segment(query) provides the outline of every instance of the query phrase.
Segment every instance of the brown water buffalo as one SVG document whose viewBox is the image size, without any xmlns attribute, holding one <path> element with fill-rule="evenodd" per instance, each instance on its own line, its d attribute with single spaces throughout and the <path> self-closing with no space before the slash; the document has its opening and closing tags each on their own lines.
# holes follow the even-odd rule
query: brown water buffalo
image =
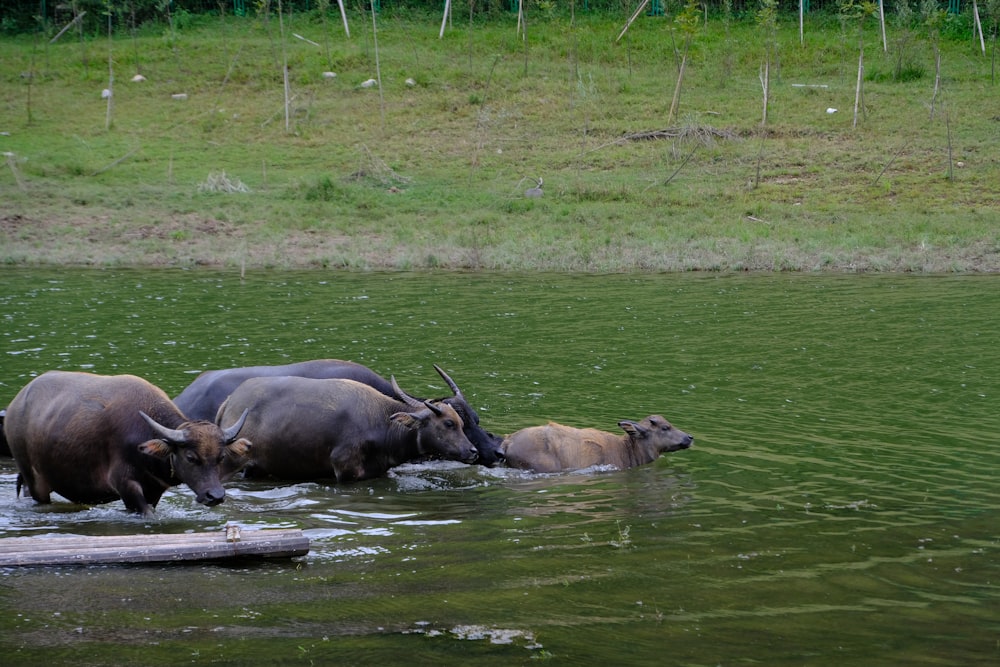
<svg viewBox="0 0 1000 667">
<path fill-rule="evenodd" d="M 476 459 L 476 450 L 463 432 L 463 421 L 454 408 L 444 402 L 419 401 L 406 394 L 391 380 L 401 398 L 392 399 L 365 384 L 350 380 L 289 377 L 254 377 L 239 386 L 220 408 L 216 421 L 223 423 L 246 410 L 250 411 L 243 433 L 255 443 L 244 463 L 247 477 L 265 476 L 283 480 L 316 480 L 334 478 L 340 483 L 383 476 L 389 468 L 414 459 L 430 456 L 470 462 Z M 240 468 L 224 461 L 224 479 Z"/>
<path fill-rule="evenodd" d="M 284 365 L 247 367 L 206 371 L 202 373 L 174 399 L 175 404 L 187 415 L 192 418 L 211 420 L 215 419 L 219 407 L 234 390 L 246 380 L 257 377 L 294 376 L 319 379 L 349 379 L 369 385 L 390 398 L 396 398 L 391 382 L 367 367 L 354 362 L 335 359 L 319 359 Z M 457 384 L 436 364 L 435 369 L 447 383 L 454 395 L 440 399 L 455 409 L 463 421 L 465 434 L 479 453 L 478 463 L 488 466 L 494 465 L 498 459 L 498 449 L 502 439 L 481 428 L 479 416 L 466 399 Z"/>
<path fill-rule="evenodd" d="M 74 502 L 86 504 L 106 503 L 121 498 L 128 510 L 149 516 L 166 489 L 185 482 L 195 494 L 198 502 L 210 506 L 222 503 L 226 495 L 219 476 L 219 462 L 230 456 L 244 456 L 251 443 L 244 439 L 236 439 L 247 415 L 240 415 L 224 430 L 213 422 L 188 420 L 163 391 L 139 377 L 129 375 L 105 376 L 77 372 L 49 371 L 25 385 L 8 407 L 3 427 L 19 472 L 17 492 L 19 496 L 22 480 L 30 496 L 40 503 L 50 503 L 52 491 Z"/>
<path fill-rule="evenodd" d="M 624 469 L 652 462 L 662 454 L 690 447 L 693 442 L 692 436 L 674 427 L 662 416 L 652 415 L 639 422 L 624 420 L 617 423 L 627 433 L 619 435 L 595 429 L 578 429 L 554 423 L 520 430 L 508 436 L 500 447 L 508 466 L 539 472 L 554 472 L 575 470 L 603 465 Z"/>
</svg>

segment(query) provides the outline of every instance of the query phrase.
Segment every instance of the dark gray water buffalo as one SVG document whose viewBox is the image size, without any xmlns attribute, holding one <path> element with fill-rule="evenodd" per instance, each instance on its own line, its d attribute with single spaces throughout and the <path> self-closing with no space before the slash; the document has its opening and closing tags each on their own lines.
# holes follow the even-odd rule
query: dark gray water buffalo
<svg viewBox="0 0 1000 667">
<path fill-rule="evenodd" d="M 217 421 L 224 422 L 248 409 L 250 413 L 243 433 L 255 443 L 245 462 L 247 477 L 265 476 L 283 480 L 316 480 L 333 478 L 341 483 L 383 476 L 389 468 L 414 459 L 431 456 L 470 462 L 476 459 L 476 450 L 463 432 L 462 418 L 445 402 L 419 401 L 399 390 L 400 399 L 389 398 L 368 385 L 351 380 L 290 377 L 255 377 L 240 385 L 220 408 Z M 224 461 L 224 478 L 239 469 Z"/>
<path fill-rule="evenodd" d="M 553 472 L 577 470 L 594 466 L 606 465 L 624 469 L 652 462 L 662 454 L 690 447 L 693 442 L 692 436 L 674 427 L 662 416 L 652 415 L 639 422 L 624 420 L 617 423 L 627 433 L 619 435 L 595 429 L 578 429 L 554 423 L 520 430 L 510 435 L 504 441 L 501 448 L 508 466 L 539 472 Z"/>
<path fill-rule="evenodd" d="M 391 383 L 369 368 L 355 362 L 333 359 L 319 359 L 290 364 L 270 366 L 266 365 L 204 371 L 174 399 L 174 403 L 184 414 L 197 419 L 214 420 L 221 405 L 238 386 L 248 379 L 260 377 L 294 376 L 319 379 L 333 378 L 354 380 L 373 387 L 389 397 L 394 397 Z"/>
<path fill-rule="evenodd" d="M 236 438 L 247 416 L 239 415 L 226 430 L 209 421 L 189 421 L 163 391 L 139 377 L 129 375 L 103 376 L 77 372 L 49 371 L 31 381 L 17 395 L 6 410 L 4 429 L 19 472 L 17 494 L 23 481 L 30 496 L 40 503 L 50 503 L 52 491 L 74 502 L 86 504 L 106 503 L 121 498 L 130 511 L 150 515 L 166 489 L 185 482 L 195 494 L 198 502 L 210 506 L 222 503 L 226 495 L 219 476 L 219 462 L 230 456 L 245 456 L 250 442 Z"/>
<path fill-rule="evenodd" d="M 202 373 L 174 399 L 175 404 L 187 415 L 192 418 L 214 420 L 219 407 L 234 390 L 246 380 L 257 377 L 292 376 L 321 379 L 349 379 L 369 385 L 390 398 L 396 398 L 391 382 L 367 367 L 353 362 L 333 359 L 320 359 L 284 365 L 272 366 L 259 366 L 207 371 Z M 468 402 L 457 385 L 439 366 L 435 365 L 435 369 L 447 383 L 454 395 L 440 399 L 455 409 L 463 421 L 465 434 L 479 453 L 478 463 L 488 466 L 494 465 L 498 459 L 498 450 L 502 439 L 488 432 L 480 426 L 479 415 Z"/>
</svg>

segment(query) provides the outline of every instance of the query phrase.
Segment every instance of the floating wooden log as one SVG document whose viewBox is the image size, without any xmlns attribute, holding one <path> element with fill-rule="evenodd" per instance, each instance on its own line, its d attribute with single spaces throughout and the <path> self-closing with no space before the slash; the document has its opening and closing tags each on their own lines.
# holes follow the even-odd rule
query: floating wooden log
<svg viewBox="0 0 1000 667">
<path fill-rule="evenodd" d="M 238 526 L 230 525 L 221 531 L 174 534 L 150 534 L 111 536 L 41 536 L 0 538 L 0 567 L 21 566 L 83 565 L 125 563 L 173 562 L 239 558 L 244 557 L 267 558 L 289 558 L 309 553 L 309 539 L 298 529 L 241 530 Z"/>
</svg>

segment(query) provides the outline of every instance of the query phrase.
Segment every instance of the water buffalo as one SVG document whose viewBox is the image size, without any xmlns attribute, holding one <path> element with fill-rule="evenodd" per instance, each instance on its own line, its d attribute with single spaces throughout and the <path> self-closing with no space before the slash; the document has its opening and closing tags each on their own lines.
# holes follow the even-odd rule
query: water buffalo
<svg viewBox="0 0 1000 667">
<path fill-rule="evenodd" d="M 639 422 L 624 420 L 617 423 L 627 433 L 619 435 L 595 429 L 578 429 L 554 423 L 522 429 L 508 436 L 500 446 L 508 466 L 539 472 L 554 472 L 576 470 L 604 464 L 623 469 L 652 462 L 663 453 L 688 448 L 693 442 L 692 436 L 674 427 L 662 416 L 652 415 Z"/>
<path fill-rule="evenodd" d="M 166 489 L 185 482 L 195 493 L 198 502 L 210 506 L 222 503 L 226 495 L 219 476 L 219 462 L 230 456 L 245 456 L 251 443 L 237 436 L 247 417 L 241 414 L 224 430 L 213 422 L 188 420 L 163 391 L 139 377 L 128 375 L 104 376 L 78 372 L 49 371 L 29 382 L 7 407 L 4 429 L 19 472 L 17 494 L 23 481 L 30 496 L 40 503 L 50 503 L 52 491 L 74 502 L 88 504 L 111 502 L 121 497 L 128 510 L 149 516 Z"/>
<path fill-rule="evenodd" d="M 220 408 L 217 421 L 224 422 L 246 410 L 250 411 L 243 433 L 255 443 L 244 462 L 224 462 L 223 478 L 234 473 L 245 463 L 247 477 L 266 476 L 283 480 L 314 480 L 334 478 L 340 483 L 382 476 L 391 467 L 423 456 L 433 456 L 470 462 L 476 459 L 476 451 L 464 433 L 462 420 L 454 408 L 443 402 L 419 401 L 401 391 L 391 379 L 401 398 L 393 400 L 364 383 L 339 379 L 315 379 L 288 376 L 252 378 L 240 385 Z"/>
<path fill-rule="evenodd" d="M 238 386 L 248 379 L 260 377 L 294 376 L 319 379 L 332 378 L 355 380 L 373 387 L 387 396 L 394 397 L 391 383 L 369 368 L 355 362 L 333 359 L 319 359 L 284 365 L 245 367 L 204 371 L 174 399 L 175 405 L 186 415 L 194 419 L 214 420 L 221 405 Z"/>
<path fill-rule="evenodd" d="M 349 379 L 369 385 L 390 398 L 396 398 L 391 382 L 367 367 L 354 362 L 334 359 L 320 359 L 284 365 L 272 366 L 259 366 L 206 371 L 202 373 L 174 399 L 175 404 L 187 415 L 193 418 L 212 420 L 216 417 L 219 407 L 234 390 L 246 380 L 257 377 L 293 376 L 320 379 Z M 465 434 L 479 453 L 478 463 L 488 466 L 494 465 L 498 460 L 498 450 L 502 439 L 481 428 L 479 416 L 465 398 L 457 384 L 438 366 L 434 365 L 435 369 L 447 383 L 454 395 L 440 399 L 454 408 L 463 420 Z"/>
</svg>

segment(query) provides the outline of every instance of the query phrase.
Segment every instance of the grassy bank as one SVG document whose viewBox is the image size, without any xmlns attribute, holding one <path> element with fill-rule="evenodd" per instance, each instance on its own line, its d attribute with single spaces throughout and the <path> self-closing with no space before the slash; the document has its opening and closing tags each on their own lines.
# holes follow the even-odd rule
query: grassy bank
<svg viewBox="0 0 1000 667">
<path fill-rule="evenodd" d="M 810 16 L 800 45 L 797 22 L 779 21 L 767 121 L 762 128 L 761 71 L 766 47 L 759 26 L 714 17 L 693 36 L 676 118 L 668 118 L 678 70 L 673 20 L 642 16 L 617 43 L 626 16 L 529 14 L 525 38 L 516 31 L 516 17 L 472 24 L 458 13 L 439 40 L 440 16 L 395 16 L 387 9 L 377 20 L 377 51 L 370 16 L 350 13 L 351 38 L 346 38 L 337 16 L 190 18 L 179 25 L 81 39 L 70 31 L 53 44 L 41 37 L 0 39 L 0 147 L 9 155 L 0 175 L 0 261 L 11 264 L 274 266 L 367 269 L 449 268 L 608 271 L 653 270 L 787 270 L 994 271 L 1000 266 L 1000 84 L 991 81 L 991 60 L 967 34 L 941 37 L 941 84 L 935 95 L 934 43 L 926 27 L 889 28 L 887 53 L 874 21 L 866 26 L 863 101 L 854 117 L 859 52 L 857 25 Z M 537 178 L 544 179 L 542 198 L 524 197 Z M 901 81 L 892 76 L 901 54 L 907 68 Z M 283 65 L 287 62 L 289 106 L 286 114 Z M 101 90 L 112 89 L 111 108 Z"/>
</svg>

